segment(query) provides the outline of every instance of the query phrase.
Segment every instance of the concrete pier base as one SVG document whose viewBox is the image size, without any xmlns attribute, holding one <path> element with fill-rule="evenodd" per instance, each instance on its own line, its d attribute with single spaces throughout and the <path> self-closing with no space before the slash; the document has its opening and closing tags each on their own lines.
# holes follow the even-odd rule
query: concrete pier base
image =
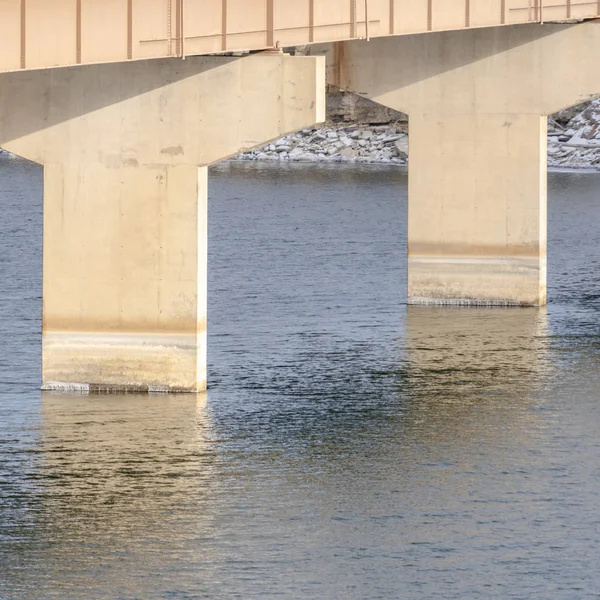
<svg viewBox="0 0 600 600">
<path fill-rule="evenodd" d="M 538 306 L 546 302 L 546 118 L 535 115 L 507 115 L 432 115 L 411 117 L 410 125 L 408 260 L 408 301 L 412 304 L 443 304 L 497 306 Z"/>
<path fill-rule="evenodd" d="M 44 390 L 78 387 L 82 389 L 120 389 L 136 391 L 181 391 L 206 389 L 207 168 L 187 166 L 120 166 L 112 169 L 99 164 L 67 165 L 46 164 L 44 176 L 44 253 L 43 374 Z"/>
</svg>

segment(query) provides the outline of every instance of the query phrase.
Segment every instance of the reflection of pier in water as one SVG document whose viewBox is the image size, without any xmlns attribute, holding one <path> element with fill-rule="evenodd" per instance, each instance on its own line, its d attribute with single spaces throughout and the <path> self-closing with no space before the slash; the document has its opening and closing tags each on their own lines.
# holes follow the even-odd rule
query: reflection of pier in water
<svg viewBox="0 0 600 600">
<path fill-rule="evenodd" d="M 418 307 L 408 306 L 399 343 L 403 348 L 396 368 L 382 375 L 393 390 L 377 398 L 356 394 L 354 398 L 355 413 L 340 411 L 329 416 L 327 429 L 306 454 L 310 463 L 319 465 L 318 480 L 324 492 L 317 500 L 317 510 L 327 515 L 363 515 L 348 535 L 350 546 L 359 547 L 377 530 L 377 544 L 382 556 L 393 556 L 410 571 L 417 563 L 435 560 L 441 578 L 457 569 L 456 555 L 443 549 L 460 549 L 472 564 L 479 564 L 481 556 L 494 556 L 499 543 L 514 544 L 515 530 L 526 537 L 531 520 L 549 517 L 539 499 L 549 497 L 548 480 L 537 475 L 547 462 L 546 449 L 553 444 L 550 428 L 552 417 L 537 408 L 544 403 L 542 385 L 549 368 L 545 334 L 546 312 L 538 309 L 471 309 Z"/>
<path fill-rule="evenodd" d="M 89 597 L 104 594 L 107 589 L 119 597 L 143 597 L 148 593 L 169 592 L 169 583 L 162 578 L 137 578 L 135 571 L 125 567 L 135 565 L 147 574 L 169 571 L 176 580 L 178 571 L 193 564 L 190 541 L 204 536 L 211 514 L 212 454 L 205 441 L 207 420 L 204 394 L 143 396 L 137 395 L 80 396 L 45 393 L 42 400 L 42 422 L 36 463 L 30 477 L 35 481 L 36 506 L 31 507 L 39 520 L 32 529 L 28 552 L 38 547 L 43 568 L 30 569 L 27 574 L 13 568 L 8 575 L 15 585 L 21 576 L 31 585 L 32 578 L 41 577 L 45 583 L 54 580 L 67 597 L 78 597 L 85 590 Z M 56 597 L 54 588 L 43 597 Z M 68 572 L 61 576 L 66 564 Z"/>
<path fill-rule="evenodd" d="M 418 395 L 427 394 L 443 402 L 475 400 L 491 395 L 526 395 L 546 366 L 545 342 L 542 338 L 546 327 L 546 314 L 544 309 L 522 309 L 514 311 L 500 309 L 444 308 L 407 306 L 405 350 L 414 390 Z"/>
<path fill-rule="evenodd" d="M 465 447 L 486 444 L 517 446 L 525 438 L 529 437 L 540 424 L 531 408 L 532 401 L 540 391 L 540 378 L 547 373 L 549 360 L 545 335 L 546 313 L 544 309 L 474 309 L 420 307 L 408 306 L 404 343 L 404 357 L 407 367 L 405 392 L 409 394 L 404 422 L 405 435 L 428 452 L 457 453 L 466 458 Z"/>
<path fill-rule="evenodd" d="M 400 341 L 402 356 L 391 360 L 389 373 L 373 372 L 373 357 L 328 355 L 326 368 L 334 382 L 318 376 L 290 389 L 283 381 L 248 394 L 240 406 L 240 389 L 215 389 L 210 420 L 203 395 L 76 397 L 44 394 L 37 457 L 31 469 L 38 505 L 31 508 L 35 519 L 27 546 L 20 542 L 31 568 L 26 573 L 13 568 L 8 575 L 9 586 L 36 579 L 43 587 L 64 580 L 63 597 L 80 597 L 107 589 L 123 597 L 153 597 L 177 590 L 194 597 L 215 597 L 214 591 L 239 580 L 241 569 L 253 570 L 256 598 L 273 579 L 273 565 L 298 581 L 334 581 L 351 549 L 361 548 L 376 535 L 378 562 L 394 557 L 394 567 L 410 570 L 435 558 L 436 568 L 454 570 L 457 555 L 445 550 L 454 547 L 469 564 L 478 566 L 482 553 L 495 557 L 498 544 L 514 541 L 515 531 L 525 536 L 532 519 L 549 518 L 539 500 L 547 497 L 552 479 L 536 476 L 545 463 L 544 450 L 551 443 L 547 416 L 536 409 L 548 361 L 545 346 L 545 312 L 537 310 L 443 309 L 407 307 Z M 333 561 L 318 558 L 333 544 L 339 544 L 343 557 Z M 307 362 L 317 366 L 318 356 Z"/>
</svg>

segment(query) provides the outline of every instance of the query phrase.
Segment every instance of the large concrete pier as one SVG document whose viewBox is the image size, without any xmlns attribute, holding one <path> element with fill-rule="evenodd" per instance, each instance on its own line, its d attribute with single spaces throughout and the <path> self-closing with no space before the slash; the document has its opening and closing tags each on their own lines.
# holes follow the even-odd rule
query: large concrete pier
<svg viewBox="0 0 600 600">
<path fill-rule="evenodd" d="M 538 25 L 409 36 L 337 44 L 314 50 L 328 55 L 328 80 L 342 89 L 347 89 L 409 115 L 410 144 L 409 185 L 409 303 L 538 306 L 546 303 L 546 187 L 547 115 L 600 94 L 600 72 L 590 57 L 600 52 L 600 20 L 574 25 Z"/>
<path fill-rule="evenodd" d="M 410 115 L 409 242 L 409 303 L 540 306 L 546 302 L 546 115 L 600 94 L 600 21 L 541 25 L 545 20 L 594 19 L 600 16 L 600 3 L 575 2 L 549 7 L 521 0 L 492 0 L 478 4 L 456 0 L 441 3 L 410 1 L 402 12 L 397 1 L 309 0 L 300 4 L 255 0 L 243 4 L 217 0 L 191 6 L 179 0 L 146 3 L 142 10 L 139 3 L 57 0 L 50 12 L 44 3 L 11 0 L 0 8 L 0 146 L 44 166 L 43 387 L 87 390 L 196 391 L 206 388 L 207 167 L 215 162 L 325 120 L 325 81 Z M 319 43 L 309 57 L 283 55 L 280 46 Z"/>
<path fill-rule="evenodd" d="M 325 119 L 325 64 L 322 58 L 291 57 L 275 53 L 236 58 L 202 57 L 93 66 L 0 75 L 0 105 L 11 108 L 0 113 L 0 141 L 7 150 L 44 165 L 43 388 L 187 391 L 206 389 L 207 188 L 207 167 L 211 163 Z"/>
</svg>

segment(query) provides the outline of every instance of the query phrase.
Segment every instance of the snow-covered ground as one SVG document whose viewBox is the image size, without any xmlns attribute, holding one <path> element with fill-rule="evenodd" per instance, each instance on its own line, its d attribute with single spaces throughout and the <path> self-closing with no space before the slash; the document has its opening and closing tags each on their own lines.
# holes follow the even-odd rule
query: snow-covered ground
<svg viewBox="0 0 600 600">
<path fill-rule="evenodd" d="M 548 166 L 559 168 L 592 168 L 600 170 L 600 99 L 596 99 L 584 105 L 581 110 L 576 111 L 574 116 L 564 124 L 561 113 L 549 119 L 548 132 Z"/>
<path fill-rule="evenodd" d="M 305 162 L 339 162 L 382 163 L 406 165 L 408 152 L 408 137 L 403 125 L 395 124 L 371 126 L 365 125 L 330 125 L 314 128 L 309 128 L 285 137 L 263 147 L 240 155 L 236 158 L 246 160 L 286 161 Z"/>
</svg>

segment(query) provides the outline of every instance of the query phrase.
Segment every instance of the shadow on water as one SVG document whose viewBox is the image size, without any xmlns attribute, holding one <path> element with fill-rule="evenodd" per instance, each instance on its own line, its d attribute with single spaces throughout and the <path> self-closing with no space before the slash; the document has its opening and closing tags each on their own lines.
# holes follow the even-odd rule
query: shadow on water
<svg viewBox="0 0 600 600">
<path fill-rule="evenodd" d="M 294 452 L 300 448 L 320 455 L 330 453 L 333 457 L 342 450 L 355 454 L 374 451 L 380 443 L 389 452 L 388 441 L 401 442 L 411 440 L 434 452 L 438 441 L 448 445 L 481 441 L 494 436 L 513 435 L 506 430 L 521 427 L 520 418 L 529 411 L 531 400 L 537 394 L 549 367 L 546 333 L 546 312 L 542 309 L 503 310 L 417 307 L 407 306 L 393 356 L 378 354 L 377 349 L 366 345 L 349 345 L 330 348 L 324 343 L 316 344 L 295 357 L 294 369 L 282 368 L 261 374 L 260 381 L 246 380 L 245 400 L 239 405 L 229 404 L 227 391 L 215 390 L 210 394 L 220 405 L 215 417 L 215 428 L 232 431 L 244 439 L 259 437 Z"/>
</svg>

